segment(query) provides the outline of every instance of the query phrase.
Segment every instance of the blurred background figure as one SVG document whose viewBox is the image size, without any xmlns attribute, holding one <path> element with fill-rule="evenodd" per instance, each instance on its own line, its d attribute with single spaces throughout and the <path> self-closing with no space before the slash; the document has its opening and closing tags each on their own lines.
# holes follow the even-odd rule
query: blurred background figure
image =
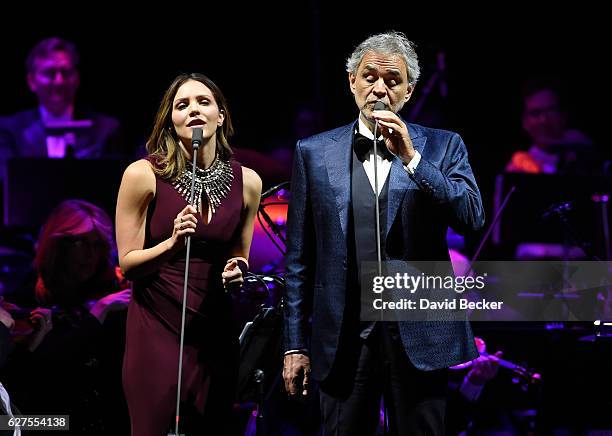
<svg viewBox="0 0 612 436">
<path fill-rule="evenodd" d="M 114 268 L 116 250 L 112 235 L 112 224 L 107 214 L 95 205 L 81 200 L 68 200 L 61 203 L 49 217 L 42 230 L 36 251 L 35 266 L 38 273 L 38 280 L 36 286 L 36 293 L 38 300 L 45 303 L 50 301 L 67 306 L 78 306 L 108 290 L 116 280 Z"/>
<path fill-rule="evenodd" d="M 493 233 L 493 242 L 504 256 L 509 255 L 518 260 L 606 258 L 609 251 L 609 234 L 607 204 L 609 185 L 602 176 L 604 172 L 603 150 L 598 150 L 589 136 L 570 125 L 572 104 L 575 100 L 558 79 L 536 77 L 526 80 L 521 87 L 521 123 L 526 145 L 515 150 L 505 165 L 504 172 L 496 176 L 493 197 L 493 217 L 500 209 L 503 197 L 509 193 L 512 186 L 514 191 Z M 569 173 L 573 177 L 563 177 Z"/>
<path fill-rule="evenodd" d="M 282 134 L 278 137 L 259 143 L 257 149 L 252 149 L 240 147 L 234 147 L 236 160 L 256 170 L 262 179 L 264 188 L 268 188 L 289 180 L 291 175 L 293 151 L 298 140 L 311 136 L 323 130 L 323 113 L 318 104 L 312 103 L 307 103 L 299 106 L 294 113 L 290 131 Z"/>
<path fill-rule="evenodd" d="M 121 366 L 124 344 L 126 311 L 131 295 L 128 283 L 116 274 L 116 251 L 111 220 L 99 207 L 81 200 L 68 200 L 61 203 L 51 214 L 43 227 L 36 250 L 35 266 L 37 277 L 35 288 L 36 299 L 41 306 L 31 311 L 24 309 L 16 311 L 22 318 L 15 349 L 9 359 L 4 380 L 21 412 L 25 414 L 71 414 L 70 428 L 77 434 L 124 434 L 129 429 L 127 410 L 121 387 Z"/>
<path fill-rule="evenodd" d="M 531 374 L 525 376 L 526 380 L 519 383 L 519 377 L 515 371 L 525 370 L 517 365 L 520 370 L 507 370 L 498 378 L 499 366 L 507 368 L 516 364 L 502 359 L 502 352 L 498 351 L 493 354 L 487 354 L 485 341 L 479 337 L 475 337 L 475 342 L 480 355 L 472 361 L 452 367 L 449 388 L 451 395 L 447 410 L 448 435 L 507 435 L 524 434 L 525 430 L 519 421 L 511 417 L 519 406 L 516 400 L 519 391 L 521 400 L 525 398 L 527 390 L 523 391 L 519 388 L 530 382 Z"/>
<path fill-rule="evenodd" d="M 40 41 L 31 50 L 26 59 L 27 82 L 30 90 L 35 94 L 38 101 L 38 107 L 16 113 L 9 116 L 0 118 L 0 158 L 4 167 L 4 161 L 11 157 L 38 157 L 61 158 L 66 157 L 85 158 L 118 157 L 122 154 L 118 120 L 84 107 L 76 102 L 77 91 L 80 85 L 79 62 L 79 54 L 74 44 L 63 39 L 52 37 Z"/>
<path fill-rule="evenodd" d="M 11 343 L 10 331 L 13 327 L 15 322 L 10 313 L 3 308 L 3 298 L 4 297 L 0 296 L 0 368 L 2 367 L 8 355 Z"/>
<path fill-rule="evenodd" d="M 585 171 L 591 163 L 593 151 L 591 139 L 581 131 L 568 127 L 568 113 L 564 102 L 560 84 L 552 80 L 531 79 L 523 84 L 522 91 L 522 127 L 531 142 L 527 151 L 522 150 L 514 152 L 506 167 L 506 172 L 543 173 L 550 174 L 559 172 L 574 171 Z"/>
<path fill-rule="evenodd" d="M 314 135 L 324 130 L 324 116 L 321 103 L 314 102 L 302 104 L 298 107 L 294 115 L 291 133 L 288 137 L 282 140 L 278 144 L 271 152 L 274 159 L 286 165 L 289 171 L 292 166 L 293 153 L 297 141 Z"/>
<path fill-rule="evenodd" d="M 11 344 L 10 331 L 13 327 L 15 323 L 11 315 L 3 307 L 3 297 L 0 295 L 0 369 L 1 369 L 8 355 L 9 349 Z M 12 406 L 9 394 L 0 381 L 0 415 L 8 415 L 9 417 L 13 417 L 13 413 Z M 21 435 L 16 429 L 13 434 L 17 436 Z"/>
</svg>

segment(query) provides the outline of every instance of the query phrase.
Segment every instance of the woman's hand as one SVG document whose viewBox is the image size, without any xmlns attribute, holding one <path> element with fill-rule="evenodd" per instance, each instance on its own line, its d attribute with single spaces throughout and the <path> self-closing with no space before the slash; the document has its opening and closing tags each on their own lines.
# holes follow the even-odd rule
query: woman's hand
<svg viewBox="0 0 612 436">
<path fill-rule="evenodd" d="M 238 289 L 243 285 L 244 279 L 242 271 L 238 265 L 238 258 L 233 258 L 228 260 L 225 266 L 222 274 L 223 284 L 226 291 L 230 292 Z M 240 259 L 244 261 L 244 259 Z"/>
<path fill-rule="evenodd" d="M 184 241 L 185 236 L 195 233 L 197 223 L 197 219 L 196 217 L 197 211 L 195 207 L 191 205 L 187 205 L 177 216 L 174 221 L 173 232 L 171 238 L 168 240 L 170 245 L 171 250 L 183 247 L 177 242 Z"/>
</svg>

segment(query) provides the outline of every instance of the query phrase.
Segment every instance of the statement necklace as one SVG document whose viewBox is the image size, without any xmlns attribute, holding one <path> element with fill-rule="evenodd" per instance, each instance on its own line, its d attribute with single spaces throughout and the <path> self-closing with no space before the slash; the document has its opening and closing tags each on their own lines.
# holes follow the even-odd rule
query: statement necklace
<svg viewBox="0 0 612 436">
<path fill-rule="evenodd" d="M 213 215 L 216 211 L 224 198 L 226 198 L 230 190 L 234 176 L 229 162 L 216 157 L 210 168 L 202 169 L 196 167 L 195 178 L 195 206 L 199 211 L 204 190 Z M 185 169 L 173 185 L 177 192 L 189 203 L 192 178 L 192 170 Z"/>
</svg>

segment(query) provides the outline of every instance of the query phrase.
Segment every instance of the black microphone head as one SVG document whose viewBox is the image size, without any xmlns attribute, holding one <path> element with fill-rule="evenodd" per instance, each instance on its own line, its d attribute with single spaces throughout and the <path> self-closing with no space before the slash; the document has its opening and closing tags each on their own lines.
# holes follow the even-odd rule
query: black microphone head
<svg viewBox="0 0 612 436">
<path fill-rule="evenodd" d="M 194 128 L 192 131 L 192 146 L 195 148 L 199 147 L 202 144 L 203 140 L 203 129 L 201 128 Z"/>
<path fill-rule="evenodd" d="M 387 108 L 386 104 L 380 100 L 375 103 L 373 110 L 386 110 Z"/>
</svg>

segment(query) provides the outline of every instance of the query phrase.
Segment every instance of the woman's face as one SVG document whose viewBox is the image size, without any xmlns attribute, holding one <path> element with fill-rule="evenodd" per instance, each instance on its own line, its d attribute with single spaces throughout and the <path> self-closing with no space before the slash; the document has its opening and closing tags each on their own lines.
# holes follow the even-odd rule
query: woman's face
<svg viewBox="0 0 612 436">
<path fill-rule="evenodd" d="M 58 241 L 58 254 L 56 268 L 58 270 L 53 272 L 66 288 L 74 288 L 88 281 L 98 270 L 103 257 L 103 252 L 106 248 L 104 243 L 96 231 L 92 231 L 79 235 L 67 236 L 61 237 Z"/>
<path fill-rule="evenodd" d="M 183 145 L 191 152 L 191 144 L 192 132 L 194 128 L 202 128 L 205 143 L 212 139 L 213 145 L 216 140 L 216 129 L 223 124 L 224 118 L 224 114 L 219 108 L 211 90 L 201 82 L 193 80 L 189 80 L 182 85 L 178 90 L 173 100 L 172 115 L 172 120 L 175 130 Z"/>
</svg>

